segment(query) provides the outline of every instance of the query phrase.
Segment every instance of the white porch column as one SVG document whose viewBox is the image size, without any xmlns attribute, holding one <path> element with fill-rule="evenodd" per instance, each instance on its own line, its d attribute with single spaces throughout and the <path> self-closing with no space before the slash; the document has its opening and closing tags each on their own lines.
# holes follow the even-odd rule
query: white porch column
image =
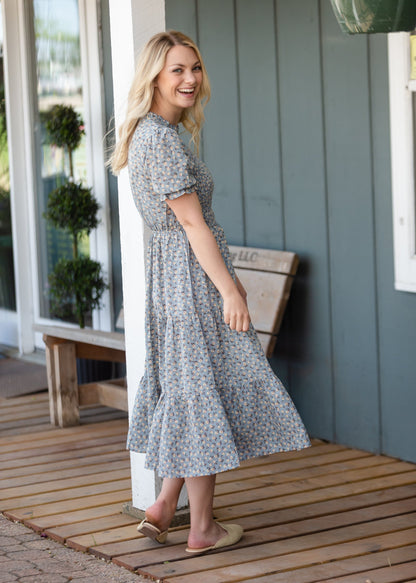
<svg viewBox="0 0 416 583">
<path fill-rule="evenodd" d="M 145 271 L 144 264 L 145 250 L 144 239 L 145 235 L 143 223 L 132 200 L 127 170 L 123 169 L 118 180 L 122 265 L 124 312 L 129 410 L 131 412 L 138 383 L 143 373 L 145 356 L 144 322 L 145 292 Z M 128 93 L 135 69 L 135 57 L 141 48 L 154 33 L 165 30 L 165 0 L 109 0 L 110 15 L 115 123 L 117 129 L 124 118 Z M 159 491 L 159 480 L 154 472 L 144 469 L 144 454 L 131 453 L 131 462 L 133 506 L 142 510 L 153 503 Z M 186 499 L 181 498 L 179 507 L 186 505 Z"/>
</svg>

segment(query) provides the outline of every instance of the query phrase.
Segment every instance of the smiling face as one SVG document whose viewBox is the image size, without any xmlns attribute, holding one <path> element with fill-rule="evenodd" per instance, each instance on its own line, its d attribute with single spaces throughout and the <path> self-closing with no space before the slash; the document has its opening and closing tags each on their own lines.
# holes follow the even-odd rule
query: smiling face
<svg viewBox="0 0 416 583">
<path fill-rule="evenodd" d="M 194 105 L 197 96 L 202 82 L 202 71 L 200 62 L 195 52 L 192 48 L 181 45 L 175 45 L 168 52 L 166 58 L 165 65 L 157 77 L 154 83 L 154 94 L 151 111 L 160 115 L 171 123 L 175 124 L 179 123 L 183 110 Z"/>
</svg>

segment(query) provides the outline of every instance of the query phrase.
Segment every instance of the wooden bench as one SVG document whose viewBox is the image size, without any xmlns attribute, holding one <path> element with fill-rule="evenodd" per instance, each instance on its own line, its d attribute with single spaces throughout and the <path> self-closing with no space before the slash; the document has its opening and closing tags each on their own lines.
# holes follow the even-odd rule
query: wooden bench
<svg viewBox="0 0 416 583">
<path fill-rule="evenodd" d="M 100 404 L 127 411 L 127 393 L 124 379 L 88 383 L 79 385 L 77 379 L 76 358 L 83 358 L 125 363 L 125 342 L 123 333 L 94 331 L 89 329 L 77 329 L 58 326 L 35 325 L 35 330 L 43 333 L 46 350 L 46 356 L 51 423 L 61 427 L 79 424 L 79 405 Z M 267 357 L 271 357 L 289 296 L 293 279 L 298 267 L 298 258 L 295 253 L 246 247 L 230 246 L 232 260 L 237 274 L 248 294 L 248 305 L 253 323 Z M 123 312 L 119 316 L 117 326 L 123 327 Z"/>
<path fill-rule="evenodd" d="M 78 384 L 77 375 L 76 358 L 81 358 L 123 363 L 125 362 L 125 342 L 123 333 L 97 331 L 88 329 L 79 329 L 56 326 L 35 325 L 34 330 L 43 333 L 43 339 L 45 343 L 47 372 L 51 423 L 61 427 L 77 425 L 80 419 L 79 408 L 82 405 L 100 404 L 126 411 L 128 410 L 126 384 L 124 379 Z"/>
<path fill-rule="evenodd" d="M 253 325 L 257 332 L 264 351 L 268 359 L 272 356 L 278 334 L 289 297 L 294 277 L 297 271 L 299 260 L 297 255 L 293 252 L 279 251 L 248 247 L 230 246 L 231 257 L 237 275 L 247 292 L 249 309 Z"/>
</svg>

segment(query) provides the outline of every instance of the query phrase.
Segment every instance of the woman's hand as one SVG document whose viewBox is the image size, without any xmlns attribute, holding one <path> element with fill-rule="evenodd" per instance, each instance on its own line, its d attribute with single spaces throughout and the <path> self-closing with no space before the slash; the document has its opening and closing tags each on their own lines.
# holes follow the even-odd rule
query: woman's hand
<svg viewBox="0 0 416 583">
<path fill-rule="evenodd" d="M 225 296 L 223 300 L 224 322 L 229 325 L 232 330 L 247 332 L 249 330 L 250 318 L 246 300 L 242 295 L 240 289 L 235 289 L 235 292 Z"/>
<path fill-rule="evenodd" d="M 247 305 L 247 293 L 244 287 L 241 282 L 237 276 L 235 276 L 236 278 L 236 284 L 239 292 L 242 297 L 246 303 Z"/>
</svg>

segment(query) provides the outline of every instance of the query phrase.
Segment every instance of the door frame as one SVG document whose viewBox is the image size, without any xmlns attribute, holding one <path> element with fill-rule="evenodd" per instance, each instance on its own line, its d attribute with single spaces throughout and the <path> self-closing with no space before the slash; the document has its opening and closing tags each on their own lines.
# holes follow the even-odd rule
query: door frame
<svg viewBox="0 0 416 583">
<path fill-rule="evenodd" d="M 17 345 L 21 353 L 30 353 L 36 348 L 44 348 L 41 334 L 33 332 L 34 323 L 53 324 L 57 321 L 40 317 L 39 296 L 38 241 L 36 225 L 36 160 L 33 135 L 36 88 L 32 51 L 33 38 L 31 20 L 33 16 L 26 0 L 2 0 L 5 56 L 4 61 L 6 104 L 10 166 L 11 204 L 16 293 L 16 317 L 7 316 L 11 323 L 8 329 L 8 339 L 13 345 Z M 79 8 L 81 54 L 87 149 L 88 184 L 92 187 L 100 206 L 99 227 L 90 235 L 90 256 L 102 264 L 104 273 L 110 285 L 103 298 L 104 309 L 93 312 L 93 328 L 101 330 L 111 330 L 113 326 L 113 306 L 111 288 L 111 256 L 110 213 L 106 172 L 104 164 L 105 154 L 104 144 L 105 128 L 105 118 L 100 27 L 99 1 L 78 0 Z M 0 335 L 0 342 L 7 340 Z"/>
</svg>

